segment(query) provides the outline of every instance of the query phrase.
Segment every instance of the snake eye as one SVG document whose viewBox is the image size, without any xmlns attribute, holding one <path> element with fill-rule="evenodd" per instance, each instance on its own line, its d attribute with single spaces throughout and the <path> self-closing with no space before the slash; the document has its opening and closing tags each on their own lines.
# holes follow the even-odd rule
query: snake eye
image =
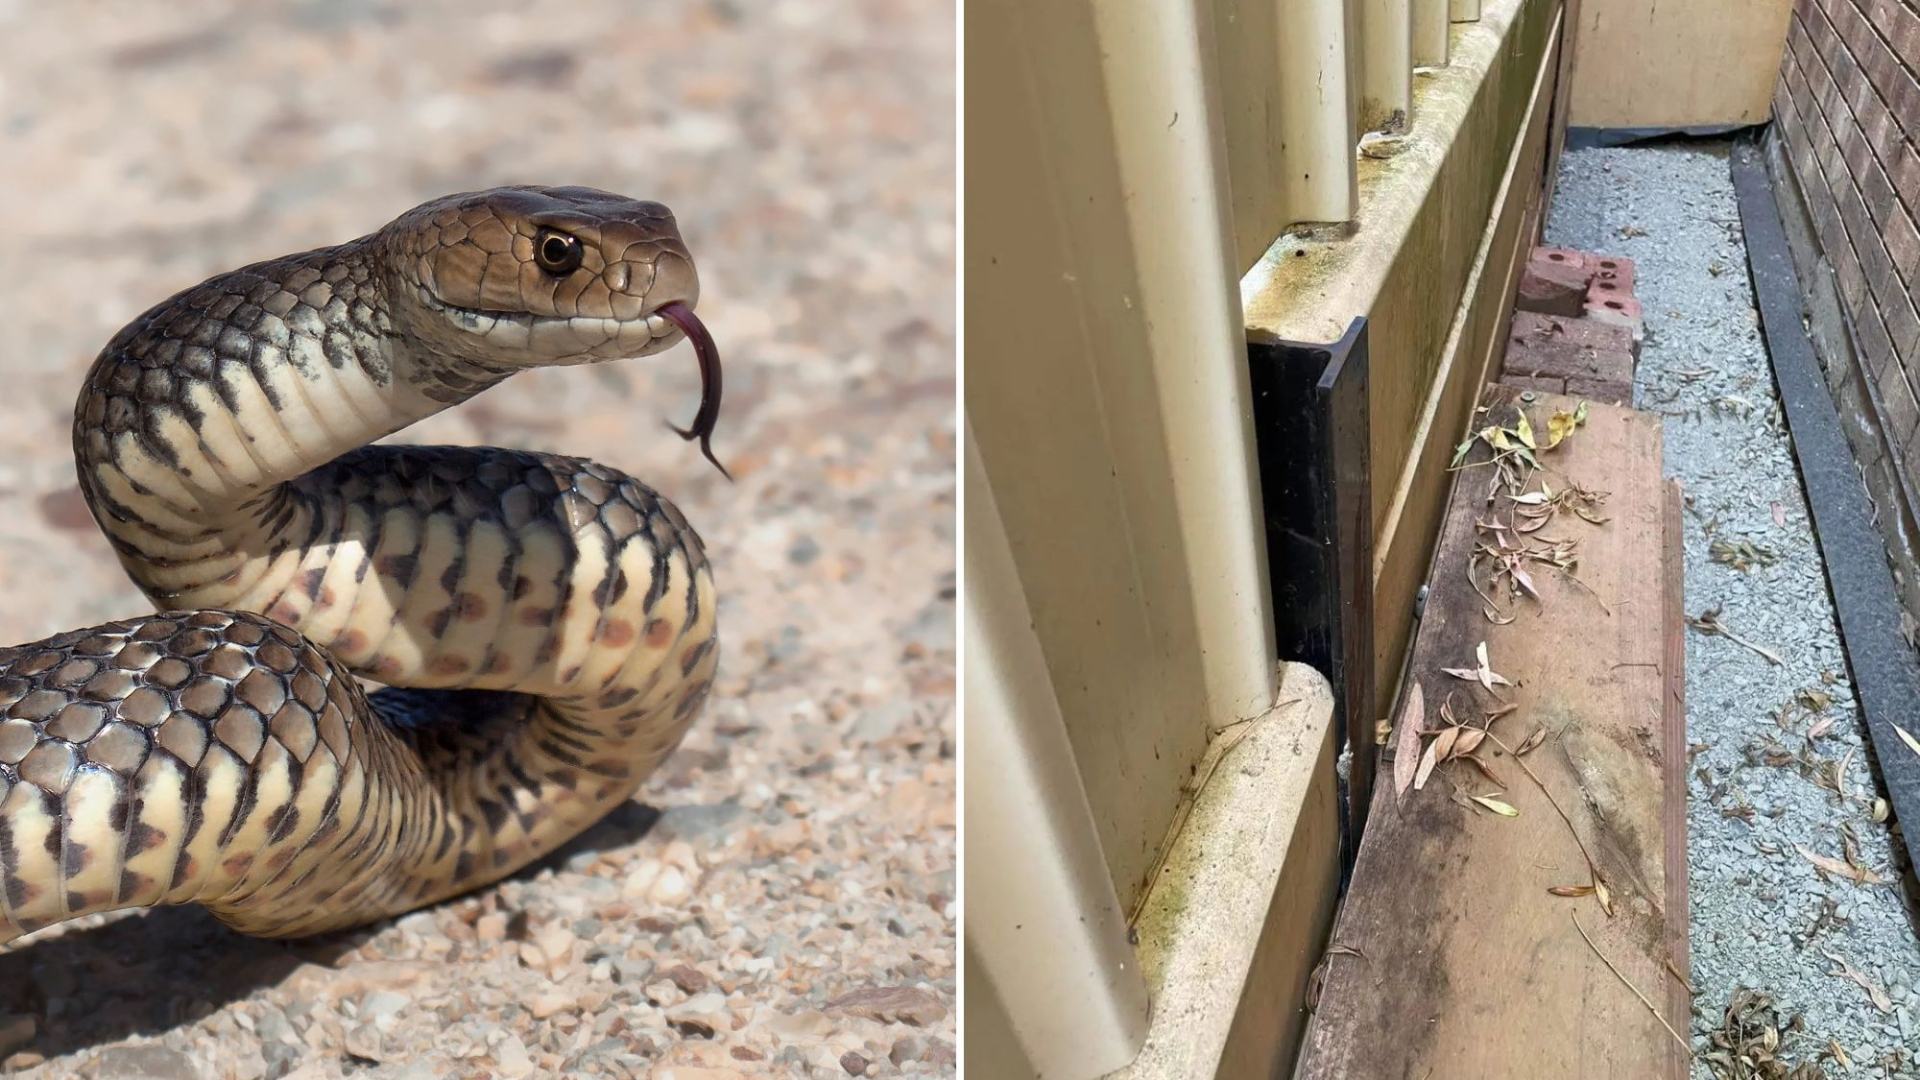
<svg viewBox="0 0 1920 1080">
<path fill-rule="evenodd" d="M 570 273 L 580 266 L 583 258 L 583 244 L 575 237 L 552 231 L 544 231 L 536 239 L 535 258 L 539 266 L 548 273 L 558 275 Z"/>
</svg>

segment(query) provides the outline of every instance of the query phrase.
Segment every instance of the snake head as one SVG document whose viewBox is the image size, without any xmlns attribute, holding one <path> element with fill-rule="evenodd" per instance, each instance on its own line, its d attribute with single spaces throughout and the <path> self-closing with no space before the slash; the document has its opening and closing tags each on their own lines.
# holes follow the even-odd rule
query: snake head
<svg viewBox="0 0 1920 1080">
<path fill-rule="evenodd" d="M 392 222 L 376 238 L 388 249 L 389 293 L 409 332 L 434 349 L 497 369 L 575 364 L 645 355 L 669 347 L 684 336 L 679 322 L 660 313 L 664 306 L 679 304 L 672 313 L 689 312 L 699 297 L 696 269 L 667 207 L 585 187 L 524 186 L 452 195 L 420 206 Z"/>
</svg>

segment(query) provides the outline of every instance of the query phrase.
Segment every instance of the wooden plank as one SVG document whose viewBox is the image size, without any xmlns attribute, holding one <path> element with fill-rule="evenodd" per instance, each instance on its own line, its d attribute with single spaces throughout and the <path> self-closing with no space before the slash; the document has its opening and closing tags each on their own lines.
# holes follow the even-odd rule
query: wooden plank
<svg viewBox="0 0 1920 1080">
<path fill-rule="evenodd" d="M 1449 503 L 1426 612 L 1412 654 L 1408 680 L 1420 686 L 1436 725 L 1441 701 L 1473 714 L 1490 699 L 1484 690 L 1441 673 L 1443 667 L 1473 667 L 1476 644 L 1486 641 L 1493 668 L 1519 684 L 1501 693 L 1519 709 L 1493 725 L 1495 735 L 1512 747 L 1541 725 L 1549 737 L 1524 760 L 1552 796 L 1552 803 L 1505 752 L 1486 754 L 1498 785 L 1462 763 L 1441 765 L 1423 790 L 1399 798 L 1382 782 L 1334 944 L 1354 950 L 1330 962 L 1298 1075 L 1310 1078 L 1685 1077 L 1684 1051 L 1595 950 L 1653 1002 L 1670 1001 L 1668 1023 L 1685 1032 L 1688 1016 L 1669 996 L 1666 960 L 1682 909 L 1673 910 L 1670 828 L 1667 765 L 1685 768 L 1669 747 L 1669 491 L 1662 483 L 1660 419 L 1622 408 L 1593 406 L 1587 426 L 1545 460 L 1553 483 L 1609 491 L 1606 525 L 1556 521 L 1550 533 L 1580 540 L 1579 583 L 1544 569 L 1534 575 L 1543 602 L 1524 604 L 1508 626 L 1489 623 L 1465 572 L 1488 487 L 1486 469 L 1464 470 Z M 1560 898 L 1547 889 L 1591 880 L 1576 833 L 1612 890 L 1611 918 L 1594 897 Z M 1497 792 L 1519 812 L 1513 819 L 1459 806 L 1448 796 L 1455 783 L 1465 795 Z M 1573 399 L 1540 395 L 1531 408 L 1537 427 Z M 1494 386 L 1487 391 L 1496 417 L 1510 418 L 1516 392 Z"/>
<path fill-rule="evenodd" d="M 1761 123 L 1768 119 L 1772 91 L 1781 62 L 1793 0 L 1583 0 L 1576 31 L 1578 73 L 1573 81 L 1570 117 L 1571 126 L 1611 128 L 1704 127 Z"/>
<path fill-rule="evenodd" d="M 1687 867 L 1687 775 L 1688 747 L 1685 699 L 1686 679 L 1686 648 L 1684 542 L 1685 517 L 1683 488 L 1679 480 L 1671 479 L 1666 484 L 1664 576 L 1666 586 L 1663 671 L 1665 686 L 1662 751 L 1665 788 L 1666 873 L 1668 950 L 1676 971 L 1691 981 L 1689 934 L 1690 913 Z M 1665 1002 L 1669 1019 L 1690 1015 L 1691 993 L 1679 980 L 1668 978 Z M 1684 1032 L 1687 1027 L 1675 1021 L 1676 1028 Z"/>
</svg>

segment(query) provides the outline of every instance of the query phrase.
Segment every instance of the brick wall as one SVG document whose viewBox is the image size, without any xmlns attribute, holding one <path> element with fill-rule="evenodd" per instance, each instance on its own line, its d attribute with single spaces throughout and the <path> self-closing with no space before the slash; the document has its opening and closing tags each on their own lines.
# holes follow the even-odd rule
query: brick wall
<svg viewBox="0 0 1920 1080">
<path fill-rule="evenodd" d="M 1920 482 L 1920 394 L 1920 313 L 1913 300 L 1920 282 L 1920 153 L 1916 153 L 1920 124 L 1920 13 L 1899 0 L 1797 0 L 1773 105 L 1776 133 L 1796 180 L 1848 320 L 1861 374 L 1869 385 L 1883 440 L 1906 487 Z"/>
</svg>

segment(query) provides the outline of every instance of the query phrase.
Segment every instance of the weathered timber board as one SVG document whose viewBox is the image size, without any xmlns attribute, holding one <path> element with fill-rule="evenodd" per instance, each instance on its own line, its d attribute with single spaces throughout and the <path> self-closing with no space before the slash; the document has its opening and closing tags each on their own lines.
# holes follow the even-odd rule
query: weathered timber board
<svg viewBox="0 0 1920 1080">
<path fill-rule="evenodd" d="M 1588 884 L 1589 872 L 1567 823 L 1509 755 L 1483 743 L 1497 785 L 1465 762 L 1441 764 L 1422 790 L 1397 798 L 1386 761 L 1297 1075 L 1312 1078 L 1437 1080 L 1500 1077 L 1684 1078 L 1684 1053 L 1652 1014 L 1580 937 L 1575 916 L 1601 952 L 1684 1033 L 1689 1019 L 1667 960 L 1684 972 L 1685 909 L 1683 788 L 1668 781 L 1666 762 L 1677 760 L 1679 584 L 1671 584 L 1673 491 L 1662 481 L 1659 419 L 1630 409 L 1593 405 L 1587 425 L 1541 461 L 1556 491 L 1569 481 L 1610 494 L 1597 527 L 1564 514 L 1535 535 L 1579 539 L 1579 584 L 1545 567 L 1532 573 L 1543 601 L 1522 600 L 1511 625 L 1493 625 L 1466 577 L 1478 517 L 1486 515 L 1489 469 L 1463 469 L 1447 506 L 1424 617 L 1412 650 L 1408 681 L 1421 686 L 1431 728 L 1450 694 L 1456 711 L 1477 716 L 1492 699 L 1483 689 L 1441 673 L 1445 667 L 1474 668 L 1476 645 L 1487 642 L 1493 669 L 1519 684 L 1499 694 L 1520 707 L 1492 725 L 1494 735 L 1511 747 L 1544 724 L 1547 740 L 1524 758 L 1576 827 L 1614 895 L 1612 918 L 1594 897 L 1556 898 L 1548 888 Z M 1448 794 L 1456 784 L 1464 796 L 1496 793 L 1520 812 L 1514 819 L 1460 806 Z M 1555 407 L 1574 408 L 1576 399 L 1535 394 L 1528 412 L 1541 433 Z M 1486 390 L 1492 416 L 1510 424 L 1517 391 L 1496 386 Z"/>
</svg>

